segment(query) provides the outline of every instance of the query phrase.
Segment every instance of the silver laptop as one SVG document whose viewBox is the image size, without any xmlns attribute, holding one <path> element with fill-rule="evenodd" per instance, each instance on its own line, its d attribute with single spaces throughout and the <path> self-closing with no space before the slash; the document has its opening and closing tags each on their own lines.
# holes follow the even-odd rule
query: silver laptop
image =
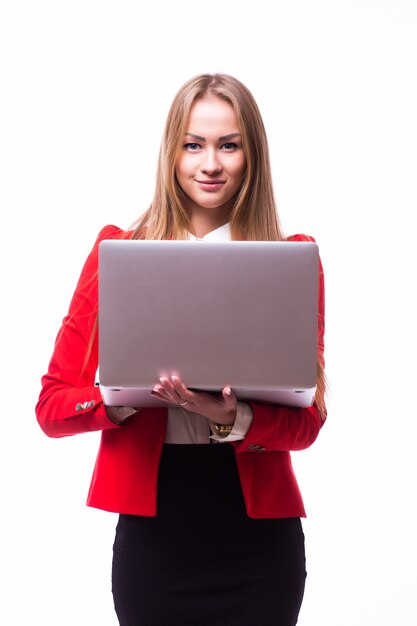
<svg viewBox="0 0 417 626">
<path fill-rule="evenodd" d="M 318 324 L 318 245 L 308 242 L 236 242 L 108 240 L 101 242 L 99 249 L 99 378 L 101 392 L 106 405 L 143 407 L 168 406 L 150 395 L 160 376 L 178 374 L 189 388 L 217 392 L 229 384 L 239 399 L 249 399 L 296 406 L 312 405 L 316 383 Z"/>
</svg>

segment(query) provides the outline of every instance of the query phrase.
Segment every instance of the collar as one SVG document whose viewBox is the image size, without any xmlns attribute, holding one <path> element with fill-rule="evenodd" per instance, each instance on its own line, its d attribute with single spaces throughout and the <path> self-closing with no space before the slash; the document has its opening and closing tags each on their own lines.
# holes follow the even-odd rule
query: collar
<svg viewBox="0 0 417 626">
<path fill-rule="evenodd" d="M 231 234 L 230 223 L 226 223 L 220 227 L 206 234 L 204 237 L 198 238 L 194 235 L 188 232 L 188 239 L 195 241 L 208 241 L 212 240 L 219 241 L 231 241 Z"/>
</svg>

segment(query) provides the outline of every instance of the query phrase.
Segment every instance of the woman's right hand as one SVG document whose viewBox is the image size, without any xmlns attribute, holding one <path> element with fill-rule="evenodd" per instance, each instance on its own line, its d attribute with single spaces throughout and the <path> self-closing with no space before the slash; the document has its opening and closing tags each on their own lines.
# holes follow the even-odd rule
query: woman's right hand
<svg viewBox="0 0 417 626">
<path fill-rule="evenodd" d="M 106 413 L 108 418 L 114 423 L 120 425 L 126 421 L 129 417 L 135 413 L 136 413 L 140 410 L 132 407 L 116 406 L 106 406 Z"/>
</svg>

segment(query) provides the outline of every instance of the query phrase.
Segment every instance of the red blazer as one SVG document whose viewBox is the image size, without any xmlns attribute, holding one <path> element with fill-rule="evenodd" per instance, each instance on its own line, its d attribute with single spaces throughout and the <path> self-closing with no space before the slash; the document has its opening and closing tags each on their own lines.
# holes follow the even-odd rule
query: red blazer
<svg viewBox="0 0 417 626">
<path fill-rule="evenodd" d="M 89 431 L 102 430 L 101 440 L 87 501 L 87 505 L 114 512 L 148 516 L 156 516 L 156 501 L 158 470 L 165 434 L 168 408 L 144 408 L 128 419 L 124 425 L 116 425 L 108 419 L 95 379 L 98 363 L 98 340 L 96 331 L 98 302 L 97 276 L 98 270 L 98 243 L 104 239 L 130 238 L 131 234 L 113 226 L 106 226 L 101 232 L 84 266 L 66 317 L 58 334 L 47 374 L 42 377 L 42 388 L 36 408 L 37 419 L 44 432 L 51 437 L 61 437 Z M 302 408 L 271 405 L 249 401 L 253 411 L 253 422 L 245 438 L 233 444 L 248 516 L 256 518 L 295 517 L 306 516 L 302 499 L 291 464 L 290 451 L 305 449 L 315 441 L 323 422 L 316 407 Z M 319 352 L 323 354 L 324 320 L 324 284 L 322 268 L 320 264 L 319 299 Z M 297 235 L 290 240 L 313 240 L 309 237 Z"/>
</svg>

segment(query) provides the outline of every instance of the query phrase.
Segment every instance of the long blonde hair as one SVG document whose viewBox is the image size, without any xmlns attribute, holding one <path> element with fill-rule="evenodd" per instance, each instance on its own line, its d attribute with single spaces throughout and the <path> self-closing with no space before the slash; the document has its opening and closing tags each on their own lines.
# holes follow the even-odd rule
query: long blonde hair
<svg viewBox="0 0 417 626">
<path fill-rule="evenodd" d="M 264 125 L 257 105 L 250 91 L 234 77 L 223 74 L 202 74 L 193 78 L 183 85 L 177 93 L 172 103 L 167 119 L 160 149 L 154 198 L 148 210 L 136 223 L 133 238 L 165 239 L 169 238 L 184 239 L 190 230 L 190 217 L 186 207 L 185 195 L 178 183 L 175 172 L 176 161 L 183 145 L 191 108 L 196 100 L 211 96 L 223 99 L 233 107 L 242 137 L 242 144 L 246 161 L 246 170 L 242 186 L 234 201 L 230 216 L 232 239 L 265 240 L 280 240 L 284 239 L 280 226 L 274 198 L 270 165 L 268 144 Z"/>
</svg>

